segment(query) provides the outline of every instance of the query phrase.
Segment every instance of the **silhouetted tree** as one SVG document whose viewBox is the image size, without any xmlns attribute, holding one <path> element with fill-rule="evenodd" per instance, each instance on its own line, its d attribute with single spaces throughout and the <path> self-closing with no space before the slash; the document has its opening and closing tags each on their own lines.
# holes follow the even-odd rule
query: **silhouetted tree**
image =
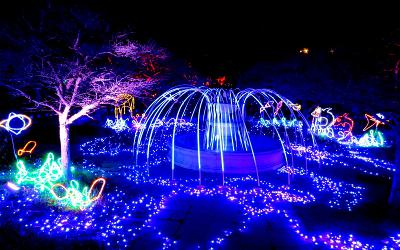
<svg viewBox="0 0 400 250">
<path fill-rule="evenodd" d="M 128 32 L 112 35 L 110 24 L 101 15 L 86 8 L 74 8 L 72 3 L 70 7 L 57 4 L 57 1 L 46 0 L 41 4 L 33 5 L 28 8 L 14 9 L 16 15 L 10 15 L 14 20 L 8 20 L 8 25 L 0 27 L 0 42 L 3 46 L 0 50 L 0 83 L 12 90 L 13 94 L 24 97 L 34 105 L 33 109 L 50 111 L 58 117 L 62 164 L 64 165 L 68 176 L 70 176 L 70 156 L 69 131 L 72 124 L 82 117 L 89 117 L 95 111 L 104 105 L 115 104 L 116 98 L 121 94 L 130 94 L 136 97 L 151 97 L 153 90 L 159 82 L 164 71 L 162 62 L 168 57 L 166 51 L 153 43 L 140 43 L 132 39 L 132 33 Z"/>
<path fill-rule="evenodd" d="M 400 76 L 400 29 L 395 29 L 387 35 L 384 39 L 385 47 L 385 51 L 384 70 L 391 73 L 393 78 L 395 89 L 399 88 Z"/>
<path fill-rule="evenodd" d="M 390 118 L 393 120 L 393 134 L 394 140 L 395 160 L 395 168 L 396 170 L 393 175 L 391 189 L 389 199 L 389 204 L 392 206 L 397 208 L 400 207 L 400 116 L 396 115 Z"/>
<path fill-rule="evenodd" d="M 90 117 L 91 113 L 98 109 L 103 105 L 114 104 L 119 94 L 131 94 L 135 96 L 143 96 L 144 91 L 151 89 L 156 82 L 155 78 L 143 77 L 133 74 L 139 72 L 140 67 L 132 67 L 130 71 L 126 68 L 123 72 L 113 65 L 114 61 L 122 57 L 127 57 L 132 64 L 146 65 L 147 60 L 142 60 L 142 54 L 148 55 L 154 52 L 148 46 L 127 40 L 115 42 L 112 46 L 110 51 L 101 51 L 91 55 L 85 53 L 80 50 L 79 35 L 65 55 L 54 54 L 36 55 L 30 67 L 28 77 L 17 81 L 10 81 L 6 86 L 12 89 L 14 94 L 24 97 L 34 104 L 36 109 L 49 111 L 54 113 L 58 116 L 62 163 L 65 167 L 69 176 L 70 156 L 69 133 L 70 125 L 83 116 Z"/>
</svg>

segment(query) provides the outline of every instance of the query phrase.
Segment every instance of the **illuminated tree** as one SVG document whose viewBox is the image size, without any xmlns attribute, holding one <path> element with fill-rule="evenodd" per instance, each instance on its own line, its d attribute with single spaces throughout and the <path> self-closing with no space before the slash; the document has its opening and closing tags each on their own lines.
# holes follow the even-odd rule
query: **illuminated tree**
<svg viewBox="0 0 400 250">
<path fill-rule="evenodd" d="M 27 77 L 17 80 L 8 81 L 6 86 L 12 89 L 15 94 L 23 97 L 33 103 L 35 109 L 53 112 L 58 116 L 62 163 L 66 170 L 67 176 L 70 176 L 70 125 L 82 117 L 86 117 L 104 105 L 113 104 L 119 94 L 130 94 L 136 97 L 140 96 L 145 97 L 146 91 L 152 89 L 159 79 L 157 75 L 148 74 L 148 68 L 157 73 L 157 64 L 166 57 L 165 51 L 153 45 L 142 44 L 129 40 L 127 34 L 119 35 L 109 47 L 96 51 L 92 47 L 82 49 L 79 33 L 70 46 L 61 46 L 54 49 L 44 48 L 36 49 L 37 53 L 31 56 Z"/>
</svg>

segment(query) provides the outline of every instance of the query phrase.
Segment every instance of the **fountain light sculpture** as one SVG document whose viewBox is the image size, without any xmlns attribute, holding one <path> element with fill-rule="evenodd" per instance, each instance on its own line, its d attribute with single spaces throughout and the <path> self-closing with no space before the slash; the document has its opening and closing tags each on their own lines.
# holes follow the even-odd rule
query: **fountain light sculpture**
<svg viewBox="0 0 400 250">
<path fill-rule="evenodd" d="M 286 98 L 269 89 L 256 89 L 234 90 L 186 86 L 181 86 L 169 90 L 157 98 L 148 108 L 145 113 L 146 118 L 141 121 L 143 129 L 137 130 L 134 141 L 134 150 L 137 162 L 140 154 L 145 154 L 147 164 L 151 159 L 151 149 L 161 128 L 163 135 L 167 134 L 169 151 L 168 157 L 171 162 L 171 174 L 173 180 L 176 166 L 198 171 L 200 186 L 202 179 L 202 172 L 221 173 L 224 186 L 225 174 L 255 174 L 259 185 L 259 172 L 274 170 L 282 166 L 293 167 L 293 152 L 289 156 L 288 151 L 294 151 L 292 145 L 299 145 L 306 146 L 303 134 L 309 132 L 309 126 L 297 105 Z M 260 119 L 272 121 L 277 119 L 282 120 L 298 121 L 302 126 L 293 127 L 285 126 L 276 126 L 262 127 L 255 134 L 254 130 Z M 158 121 L 164 119 L 178 121 L 184 119 L 193 125 L 188 129 L 182 130 L 177 122 L 167 129 L 156 125 Z M 310 134 L 312 146 L 316 146 L 314 136 Z"/>
</svg>

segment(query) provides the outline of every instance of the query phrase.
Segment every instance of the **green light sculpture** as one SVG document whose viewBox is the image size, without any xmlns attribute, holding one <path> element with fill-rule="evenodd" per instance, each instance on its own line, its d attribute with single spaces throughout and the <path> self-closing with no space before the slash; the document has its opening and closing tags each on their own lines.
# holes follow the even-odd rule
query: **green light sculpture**
<svg viewBox="0 0 400 250">
<path fill-rule="evenodd" d="M 64 169 L 61 163 L 61 159 L 55 160 L 54 153 L 48 153 L 45 161 L 38 170 L 28 171 L 23 160 L 18 160 L 16 165 L 18 170 L 15 176 L 17 185 L 33 185 L 34 188 L 45 194 L 50 194 L 52 199 L 58 201 L 59 204 L 70 208 L 83 210 L 89 207 L 92 203 L 100 198 L 104 189 L 106 181 L 103 177 L 99 178 L 93 181 L 90 187 L 84 186 L 80 191 L 80 183 L 76 180 L 70 180 L 68 187 L 61 183 L 66 181 Z"/>
</svg>

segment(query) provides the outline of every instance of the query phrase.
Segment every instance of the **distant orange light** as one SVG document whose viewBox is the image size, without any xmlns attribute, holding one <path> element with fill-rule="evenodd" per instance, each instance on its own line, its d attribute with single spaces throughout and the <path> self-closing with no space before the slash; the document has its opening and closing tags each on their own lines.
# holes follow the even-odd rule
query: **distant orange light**
<svg viewBox="0 0 400 250">
<path fill-rule="evenodd" d="M 299 51 L 300 53 L 309 54 L 309 49 L 308 48 L 304 48 Z"/>
</svg>

